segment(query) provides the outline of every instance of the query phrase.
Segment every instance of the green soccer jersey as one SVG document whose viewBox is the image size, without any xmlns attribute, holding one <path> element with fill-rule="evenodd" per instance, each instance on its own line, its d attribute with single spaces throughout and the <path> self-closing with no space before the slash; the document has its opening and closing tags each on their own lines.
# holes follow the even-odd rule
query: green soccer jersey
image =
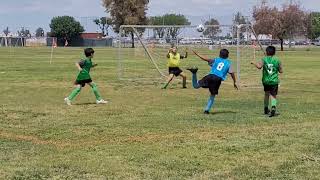
<svg viewBox="0 0 320 180">
<path fill-rule="evenodd" d="M 279 84 L 279 74 L 281 66 L 281 62 L 280 61 L 277 57 L 273 56 L 267 56 L 262 59 L 263 63 L 263 75 L 262 80 L 263 84 L 268 85 L 275 85 Z"/>
<path fill-rule="evenodd" d="M 83 70 L 79 73 L 77 77 L 77 81 L 79 81 L 91 79 L 91 77 L 89 73 L 90 73 L 90 70 L 93 66 L 93 64 L 90 58 L 86 58 L 86 59 L 80 62 L 79 63 L 80 66 Z"/>
</svg>

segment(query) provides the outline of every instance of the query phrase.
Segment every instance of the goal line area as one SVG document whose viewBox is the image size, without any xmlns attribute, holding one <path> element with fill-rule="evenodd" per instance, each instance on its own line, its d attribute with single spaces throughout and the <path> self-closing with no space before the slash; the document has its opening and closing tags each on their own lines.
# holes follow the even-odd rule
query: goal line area
<svg viewBox="0 0 320 180">
<path fill-rule="evenodd" d="M 199 76 L 204 75 L 209 71 L 207 64 L 203 62 L 193 55 L 192 50 L 196 51 L 200 54 L 210 58 L 214 58 L 218 56 L 221 49 L 228 49 L 230 53 L 230 58 L 233 67 L 236 72 L 239 83 L 241 87 L 255 87 L 259 86 L 260 74 L 249 62 L 263 56 L 263 53 L 251 25 L 238 25 L 240 26 L 226 25 L 220 25 L 204 26 L 204 32 L 198 32 L 197 26 L 121 26 L 117 42 L 118 50 L 118 78 L 122 80 L 140 80 L 144 81 L 149 80 L 157 80 L 165 78 L 168 74 L 167 65 L 167 53 L 172 45 L 178 46 L 178 51 L 182 56 L 188 51 L 188 58 L 181 61 L 181 69 L 186 69 L 195 66 L 200 67 Z"/>
</svg>

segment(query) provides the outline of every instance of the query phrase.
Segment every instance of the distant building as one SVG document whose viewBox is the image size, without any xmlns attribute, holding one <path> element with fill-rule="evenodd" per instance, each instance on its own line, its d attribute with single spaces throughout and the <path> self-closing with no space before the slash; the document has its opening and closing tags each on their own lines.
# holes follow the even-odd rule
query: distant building
<svg viewBox="0 0 320 180">
<path fill-rule="evenodd" d="M 19 37 L 18 33 L 14 33 L 10 32 L 7 36 L 3 33 L 0 33 L 0 37 Z"/>
<path fill-rule="evenodd" d="M 113 39 L 109 37 L 103 37 L 103 35 L 102 33 L 98 33 L 94 32 L 96 33 L 81 33 L 79 38 L 75 39 L 74 38 L 70 44 L 70 46 L 89 46 L 93 47 L 100 46 L 98 47 L 112 46 L 113 44 Z"/>
<path fill-rule="evenodd" d="M 80 36 L 82 39 L 102 39 L 103 37 L 102 33 L 81 33 Z"/>
<path fill-rule="evenodd" d="M 245 32 L 244 34 L 243 32 L 244 39 L 245 41 L 256 40 L 257 40 L 254 34 L 253 33 Z M 273 39 L 272 35 L 271 35 L 262 34 L 258 35 L 258 40 L 271 40 Z"/>
</svg>

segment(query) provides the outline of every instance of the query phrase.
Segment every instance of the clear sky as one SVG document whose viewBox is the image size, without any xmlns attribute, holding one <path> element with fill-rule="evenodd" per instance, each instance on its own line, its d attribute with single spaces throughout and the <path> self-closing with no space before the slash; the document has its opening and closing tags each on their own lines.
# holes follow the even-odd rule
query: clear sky
<svg viewBox="0 0 320 180">
<path fill-rule="evenodd" d="M 0 0 L 1 4 L 0 17 L 0 32 L 7 26 L 14 31 L 15 31 L 21 27 L 26 27 L 33 31 L 38 27 L 42 27 L 49 31 L 50 19 L 55 16 L 64 15 L 70 15 L 76 17 L 85 27 L 89 31 L 95 31 L 96 29 L 92 23 L 92 18 L 106 15 L 105 11 L 101 4 L 101 0 L 20 0 Z M 148 15 L 159 15 L 171 12 L 185 14 L 192 18 L 205 19 L 210 16 L 215 17 L 222 21 L 230 22 L 233 14 L 238 11 L 242 12 L 243 14 L 250 15 L 253 6 L 257 4 L 261 0 L 150 0 Z M 320 11 L 320 0 L 301 0 L 300 3 L 305 10 L 312 11 Z M 269 3 L 279 6 L 284 3 L 290 0 L 268 0 Z"/>
</svg>

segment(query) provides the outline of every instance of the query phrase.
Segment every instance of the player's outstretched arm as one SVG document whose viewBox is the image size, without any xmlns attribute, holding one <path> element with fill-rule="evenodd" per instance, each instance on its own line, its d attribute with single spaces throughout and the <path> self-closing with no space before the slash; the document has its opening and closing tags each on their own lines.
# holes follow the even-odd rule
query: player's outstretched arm
<svg viewBox="0 0 320 180">
<path fill-rule="evenodd" d="M 283 71 L 283 67 L 281 62 L 279 65 L 279 73 L 281 73 L 282 75 Z"/>
<path fill-rule="evenodd" d="M 166 57 L 169 58 L 170 58 L 170 53 L 172 52 L 173 48 L 170 48 L 168 52 Z"/>
<path fill-rule="evenodd" d="M 253 65 L 258 69 L 262 69 L 263 65 L 263 63 L 261 62 L 256 62 L 252 61 L 251 64 Z"/>
<path fill-rule="evenodd" d="M 208 58 L 197 53 L 196 51 L 192 50 L 193 53 L 201 59 L 207 62 L 210 62 L 212 60 Z"/>
<path fill-rule="evenodd" d="M 82 69 L 79 62 L 78 62 L 75 64 L 79 71 L 82 71 Z"/>
<path fill-rule="evenodd" d="M 234 86 L 235 89 L 238 90 L 238 88 L 235 75 L 234 73 L 230 73 L 231 76 L 233 80 Z"/>
<path fill-rule="evenodd" d="M 185 53 L 185 58 L 188 58 L 188 48 L 186 48 Z"/>
</svg>

